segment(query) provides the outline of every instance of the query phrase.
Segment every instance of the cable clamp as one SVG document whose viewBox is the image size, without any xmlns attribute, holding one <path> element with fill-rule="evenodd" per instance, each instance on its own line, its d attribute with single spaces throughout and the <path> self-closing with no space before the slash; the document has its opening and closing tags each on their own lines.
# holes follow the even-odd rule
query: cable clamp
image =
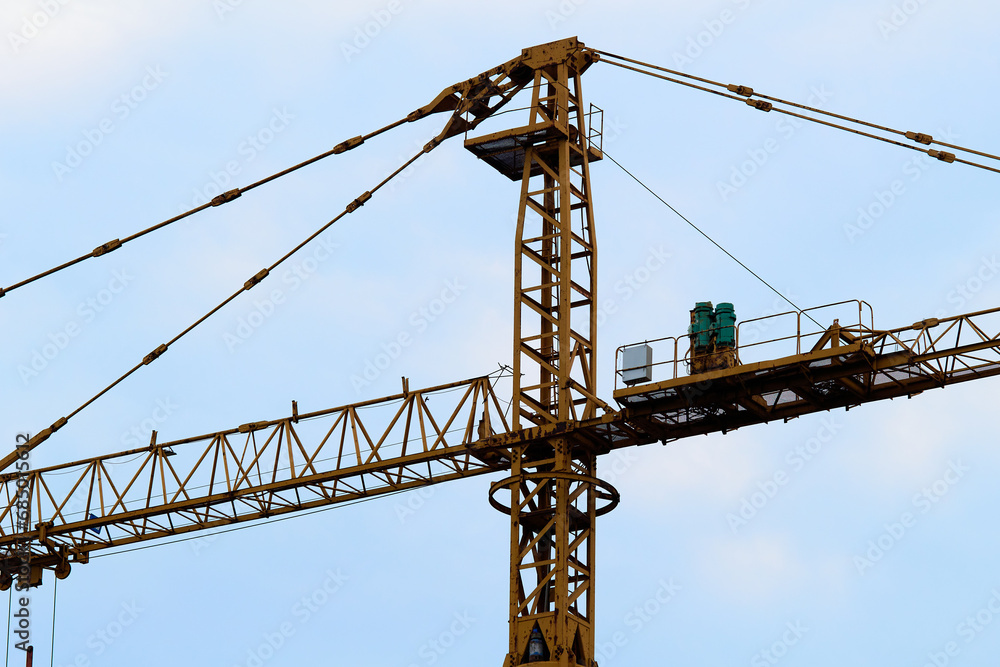
<svg viewBox="0 0 1000 667">
<path fill-rule="evenodd" d="M 99 257 L 115 250 L 122 246 L 122 242 L 118 239 L 112 240 L 99 246 L 92 251 L 92 257 Z"/>
<path fill-rule="evenodd" d="M 438 146 L 441 142 L 437 137 L 426 144 L 423 148 L 423 153 L 428 153 Z"/>
<path fill-rule="evenodd" d="M 922 144 L 929 145 L 932 143 L 933 139 L 931 135 L 930 135 L 908 131 L 904 135 L 909 139 L 915 141 Z"/>
<path fill-rule="evenodd" d="M 267 423 L 250 422 L 246 424 L 240 425 L 237 430 L 241 433 L 249 433 L 255 431 L 260 430 L 267 427 Z"/>
<path fill-rule="evenodd" d="M 369 200 L 371 199 L 372 195 L 370 191 L 366 191 L 356 199 L 346 206 L 346 210 L 348 213 L 352 213 L 365 204 Z"/>
<path fill-rule="evenodd" d="M 755 93 L 751 87 L 739 85 L 732 84 L 728 84 L 727 88 L 729 91 L 741 96 L 750 97 Z"/>
<path fill-rule="evenodd" d="M 774 106 L 770 102 L 763 100 L 759 100 L 747 99 L 746 104 L 764 112 L 770 112 Z"/>
<path fill-rule="evenodd" d="M 952 153 L 944 151 L 928 150 L 927 152 L 930 156 L 947 163 L 951 163 L 955 162 L 956 156 Z"/>
<path fill-rule="evenodd" d="M 232 201 L 242 196 L 242 191 L 238 188 L 221 194 L 212 199 L 211 204 L 214 207 L 220 206 L 224 204 Z"/>
<path fill-rule="evenodd" d="M 349 139 L 335 146 L 333 150 L 333 154 L 340 154 L 350 150 L 364 143 L 364 137 L 359 135 L 359 136 Z"/>
<path fill-rule="evenodd" d="M 148 365 L 158 358 L 164 353 L 166 352 L 168 348 L 166 344 L 162 344 L 152 352 L 144 357 L 143 362 L 144 365 Z"/>
<path fill-rule="evenodd" d="M 269 275 L 269 271 L 265 268 L 246 281 L 244 285 L 244 290 L 248 291 L 261 282 L 265 278 Z"/>
</svg>

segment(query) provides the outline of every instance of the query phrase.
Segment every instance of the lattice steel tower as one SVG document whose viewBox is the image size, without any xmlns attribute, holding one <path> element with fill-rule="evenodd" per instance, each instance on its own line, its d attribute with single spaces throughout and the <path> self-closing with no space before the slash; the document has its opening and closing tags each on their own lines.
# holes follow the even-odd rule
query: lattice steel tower
<svg viewBox="0 0 1000 667">
<path fill-rule="evenodd" d="M 592 115 L 584 112 L 580 75 L 595 61 L 576 39 L 530 48 L 523 54 L 534 71 L 529 125 L 465 141 L 466 147 L 513 180 L 521 180 L 515 261 L 514 354 L 514 430 L 591 419 L 604 404 L 596 396 L 596 248 L 588 164 L 603 157 L 591 139 L 600 134 L 587 129 Z M 505 664 L 592 665 L 593 655 L 595 518 L 617 504 L 617 493 L 595 478 L 596 454 L 592 439 L 586 442 L 566 433 L 534 440 L 511 450 L 511 476 L 491 487 L 491 503 L 511 516 L 510 593 L 510 650 Z M 510 490 L 509 506 L 495 499 L 501 489 Z"/>
</svg>

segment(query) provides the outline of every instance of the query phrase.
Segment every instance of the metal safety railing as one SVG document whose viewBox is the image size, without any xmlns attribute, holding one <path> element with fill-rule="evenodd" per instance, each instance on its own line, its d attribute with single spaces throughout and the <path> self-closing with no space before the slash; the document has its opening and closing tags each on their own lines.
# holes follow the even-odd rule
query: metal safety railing
<svg viewBox="0 0 1000 667">
<path fill-rule="evenodd" d="M 864 300 L 846 300 L 798 311 L 767 314 L 736 323 L 735 362 L 740 365 L 801 354 L 814 348 L 832 326 L 837 325 L 844 334 L 858 338 L 869 337 L 874 330 L 873 308 Z M 648 376 L 648 381 L 665 381 L 691 375 L 691 334 L 682 334 L 643 341 L 618 347 L 616 351 L 616 363 L 615 390 L 635 382 L 626 382 L 627 376 Z M 648 345 L 652 362 L 624 365 L 625 349 Z M 707 330 L 716 331 L 726 327 L 718 326 Z M 904 346 L 903 341 L 893 341 Z"/>
<path fill-rule="evenodd" d="M 859 337 L 874 330 L 873 311 L 870 305 L 861 300 L 846 300 L 807 309 L 767 315 L 739 322 L 737 326 L 736 341 L 739 363 L 748 363 L 798 354 L 811 350 L 832 325 L 839 324 L 841 331 Z M 782 335 L 766 339 L 761 339 L 762 334 L 775 328 L 779 329 Z M 795 341 L 794 352 L 786 345 L 779 345 L 787 341 Z M 779 350 L 777 355 L 770 350 Z M 790 329 L 794 320 L 794 330 Z"/>
<path fill-rule="evenodd" d="M 591 103 L 589 106 L 589 111 L 585 114 L 587 129 L 587 134 L 588 148 L 593 148 L 600 152 L 603 152 L 604 118 L 604 113 L 603 109 Z"/>
</svg>

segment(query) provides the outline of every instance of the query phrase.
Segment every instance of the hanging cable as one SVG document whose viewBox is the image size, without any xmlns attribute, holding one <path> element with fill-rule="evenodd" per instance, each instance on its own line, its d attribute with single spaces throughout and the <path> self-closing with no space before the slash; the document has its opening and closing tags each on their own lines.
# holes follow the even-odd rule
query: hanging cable
<svg viewBox="0 0 1000 667">
<path fill-rule="evenodd" d="M 208 319 L 245 291 L 248 291 L 264 280 L 272 271 L 345 216 L 355 211 L 369 201 L 376 192 L 421 157 L 439 145 L 439 139 L 435 138 L 425 145 L 423 149 L 399 167 L 370 190 L 365 192 L 348 204 L 344 210 L 273 263 L 253 276 L 240 288 L 166 343 L 162 344 L 148 354 L 138 363 L 69 414 L 57 420 L 49 427 L 40 431 L 18 450 L 9 454 L 0 461 L 0 471 L 4 470 L 14 462 L 22 451 L 30 451 L 47 439 L 71 419 L 142 367 L 151 363 L 164 354 L 171 346 Z"/>
<path fill-rule="evenodd" d="M 801 308 L 784 295 L 758 274 L 750 268 L 697 226 L 643 182 L 618 162 L 606 152 L 603 152 L 604 157 L 608 158 L 624 172 L 689 225 L 768 288 L 793 307 L 796 311 L 803 312 Z M 821 329 L 823 328 L 809 313 L 803 313 Z"/>
<path fill-rule="evenodd" d="M 7 642 L 5 642 L 5 667 L 9 667 L 9 649 L 10 629 L 12 606 L 12 602 L 14 587 L 13 584 L 9 590 L 9 600 L 7 620 Z"/>
<path fill-rule="evenodd" d="M 367 134 L 352 138 L 341 143 L 330 150 L 242 188 L 237 188 L 219 195 L 209 202 L 122 239 L 114 239 L 97 247 L 92 251 L 5 288 L 0 287 L 0 297 L 14 290 L 47 276 L 75 265 L 87 259 L 102 256 L 120 248 L 129 242 L 189 217 L 208 208 L 217 207 L 235 200 L 251 190 L 331 156 L 346 152 L 364 143 L 365 141 L 407 122 L 409 118 L 404 118 Z"/>
<path fill-rule="evenodd" d="M 52 630 L 50 652 L 50 667 L 53 667 L 54 663 L 54 646 L 55 640 L 56 618 L 56 604 L 57 600 L 56 595 L 58 583 L 58 577 L 54 578 L 53 591 L 53 611 Z"/>
<path fill-rule="evenodd" d="M 777 107 L 772 102 L 789 105 L 800 109 L 901 136 L 924 146 L 934 144 L 1000 161 L 1000 156 L 934 140 L 932 135 L 909 131 L 903 131 L 775 97 L 757 93 L 751 87 L 718 82 L 610 53 L 597 50 L 602 62 L 622 68 L 741 102 L 762 111 L 775 112 L 859 135 L 919 152 L 946 163 L 957 162 L 1000 174 L 1000 169 L 958 157 L 950 152 L 927 149 L 868 132 Z M 720 88 L 717 90 L 676 78 L 684 78 Z M 668 76 L 640 68 L 646 68 L 674 75 Z"/>
<path fill-rule="evenodd" d="M 92 257 L 98 257 L 113 251 L 130 241 L 185 218 L 207 208 L 225 204 L 262 185 L 330 156 L 342 153 L 357 147 L 376 136 L 406 123 L 418 121 L 432 114 L 456 110 L 472 94 L 480 104 L 494 96 L 501 98 L 492 107 L 488 107 L 489 112 L 478 114 L 473 121 L 460 118 L 470 110 L 456 111 L 443 131 L 433 142 L 435 146 L 443 140 L 460 132 L 454 129 L 453 122 L 460 121 L 467 129 L 471 129 L 506 105 L 523 87 L 524 83 L 510 82 L 500 86 L 490 86 L 488 91 L 481 86 L 481 78 L 503 73 L 503 65 L 482 75 L 475 86 L 468 80 L 447 88 L 429 105 L 419 108 L 400 119 L 368 134 L 357 136 L 340 143 L 331 150 L 246 186 L 220 194 L 210 202 L 126 238 L 112 240 L 77 258 L 5 288 L 0 287 L 0 297 L 13 290 Z"/>
</svg>

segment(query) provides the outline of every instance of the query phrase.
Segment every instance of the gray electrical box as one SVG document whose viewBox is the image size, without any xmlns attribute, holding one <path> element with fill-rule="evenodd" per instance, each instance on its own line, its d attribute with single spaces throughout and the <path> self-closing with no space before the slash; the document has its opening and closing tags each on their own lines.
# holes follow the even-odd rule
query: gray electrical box
<svg viewBox="0 0 1000 667">
<path fill-rule="evenodd" d="M 628 385 L 652 381 L 652 348 L 646 344 L 639 344 L 623 348 L 622 361 L 622 372 L 623 382 Z"/>
</svg>

